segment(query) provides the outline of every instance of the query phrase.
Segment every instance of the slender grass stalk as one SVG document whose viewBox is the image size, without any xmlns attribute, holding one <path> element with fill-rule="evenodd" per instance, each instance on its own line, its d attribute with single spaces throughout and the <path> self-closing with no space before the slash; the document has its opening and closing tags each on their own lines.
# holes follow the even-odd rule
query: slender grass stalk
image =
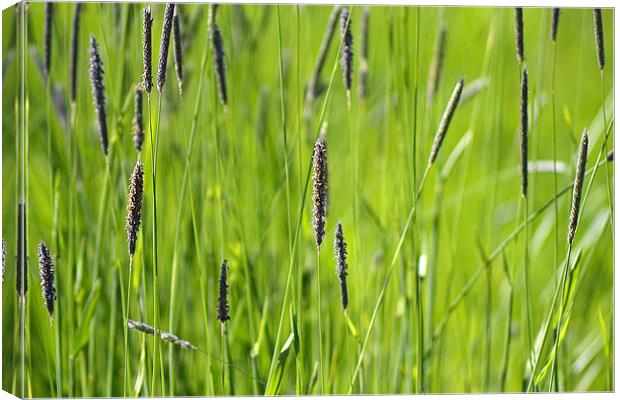
<svg viewBox="0 0 620 400">
<path fill-rule="evenodd" d="M 181 215 L 185 198 L 186 188 L 189 178 L 189 173 L 192 169 L 191 162 L 191 158 L 195 145 L 194 145 L 198 116 L 202 100 L 202 90 L 204 79 L 204 73 L 208 52 L 208 46 L 206 46 L 203 53 L 201 62 L 197 93 L 197 97 L 193 113 L 185 162 L 179 197 L 178 209 L 176 218 L 171 277 L 170 280 L 170 301 L 169 326 L 172 330 L 173 324 L 173 319 L 176 295 L 176 284 L 178 272 L 178 246 L 180 234 L 181 220 Z M 170 372 L 170 386 L 171 394 L 174 394 L 173 350 L 171 345 L 168 350 L 168 361 Z M 182 103 L 183 103 L 182 92 L 178 92 Z M 192 214 L 193 225 L 196 222 Z M 190 189 L 190 197 L 194 197 L 193 196 Z M 204 293 L 204 288 L 200 290 Z M 181 79 L 178 83 L 181 84 Z"/>
<path fill-rule="evenodd" d="M 280 346 L 283 323 L 285 319 L 285 313 L 287 308 L 291 283 L 291 276 L 294 263 L 292 258 L 289 264 L 286 281 L 285 290 L 276 336 L 266 387 L 269 387 L 273 377 L 276 362 Z M 303 192 L 301 198 L 296 227 L 293 239 L 293 244 L 292 248 L 296 251 L 297 245 L 297 240 L 299 236 L 308 187 L 312 170 L 312 159 L 308 166 L 305 181 Z M 322 127 L 323 122 L 328 102 L 330 98 L 331 90 L 338 64 L 338 59 L 336 59 L 332 69 L 329 84 L 327 88 L 326 95 L 319 118 L 318 126 Z M 341 39 L 338 52 L 342 47 L 342 41 Z M 320 136 L 320 130 L 316 136 Z"/>
<path fill-rule="evenodd" d="M 512 337 L 512 323 L 513 305 L 514 289 L 507 261 L 504 253 L 502 250 L 502 258 L 505 276 L 509 286 L 508 301 L 508 308 L 506 328 L 506 335 L 504 348 L 504 352 L 500 377 L 500 392 L 505 392 L 506 386 L 510 356 L 510 348 Z"/>
</svg>

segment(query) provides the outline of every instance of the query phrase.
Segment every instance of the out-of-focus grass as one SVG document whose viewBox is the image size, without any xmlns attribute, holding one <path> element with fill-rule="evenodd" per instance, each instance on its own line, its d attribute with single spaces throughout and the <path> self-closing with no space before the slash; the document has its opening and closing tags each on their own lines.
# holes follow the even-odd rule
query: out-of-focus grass
<svg viewBox="0 0 620 400">
<path fill-rule="evenodd" d="M 218 273 L 222 258 L 229 259 L 231 319 L 227 324 L 228 341 L 227 372 L 234 394 L 264 393 L 274 350 L 283 364 L 280 394 L 320 392 L 314 371 L 319 359 L 318 316 L 322 315 L 325 393 L 347 392 L 375 304 L 421 177 L 441 114 L 457 79 L 489 78 L 489 87 L 460 105 L 424 189 L 414 223 L 404 242 L 367 345 L 354 393 L 406 393 L 419 391 L 418 310 L 414 274 L 421 256 L 427 260 L 427 275 L 419 281 L 425 317 L 424 349 L 450 303 L 481 265 L 481 254 L 489 255 L 522 220 L 518 168 L 519 71 L 515 55 L 512 8 L 452 8 L 370 7 L 368 99 L 357 97 L 361 7 L 352 7 L 351 20 L 355 53 L 351 112 L 348 108 L 339 65 L 325 107 L 329 155 L 329 212 L 321 262 L 321 311 L 317 303 L 316 251 L 312 235 L 310 192 L 306 196 L 293 262 L 292 303 L 285 308 L 280 348 L 274 348 L 291 254 L 289 235 L 294 234 L 325 91 L 314 102 L 310 120 L 303 120 L 305 85 L 310 76 L 331 7 L 281 6 L 282 50 L 279 54 L 275 6 L 221 5 L 217 19 L 224 38 L 230 103 L 225 113 L 218 100 L 210 50 L 201 93 L 197 93 L 202 55 L 208 44 L 207 5 L 180 6 L 185 75 L 181 99 L 171 57 L 162 99 L 157 178 L 159 326 L 209 353 L 162 346 L 163 380 L 158 373 L 152 388 L 152 338 L 129 330 L 129 377 L 140 395 L 164 394 L 189 395 L 220 394 L 220 328 L 215 318 Z M 28 4 L 27 88 L 28 114 L 28 167 L 29 345 L 26 386 L 35 397 L 56 396 L 55 339 L 39 291 L 35 246 L 41 239 L 51 244 L 57 272 L 58 300 L 54 324 L 60 323 L 62 396 L 123 395 L 124 300 L 129 278 L 124 224 L 128 179 L 137 157 L 131 135 L 134 85 L 139 82 L 142 68 L 141 37 L 143 4 L 84 3 L 80 34 L 75 128 L 71 127 L 68 101 L 71 24 L 75 4 L 55 3 L 52 45 L 51 98 L 47 96 L 41 68 L 43 40 L 43 3 Z M 512 325 L 507 328 L 509 285 L 501 258 L 497 258 L 456 309 L 425 360 L 423 380 L 426 392 L 522 391 L 527 383 L 523 267 L 523 238 L 520 234 L 503 252 L 514 289 Z M 573 251 L 581 250 L 566 333 L 560 348 L 557 370 L 559 390 L 613 391 L 613 302 L 613 245 L 604 168 L 599 168 L 584 208 Z M 584 127 L 590 131 L 590 169 L 601 148 L 604 134 L 600 74 L 596 63 L 591 9 L 562 9 L 557 44 L 556 109 L 557 158 L 566 168 L 557 174 L 559 189 L 573 181 L 578 139 Z M 2 236 L 9 248 L 3 290 L 3 390 L 19 392 L 16 279 L 17 192 L 16 123 L 19 78 L 17 14 L 15 6 L 3 11 Z M 529 161 L 552 161 L 550 9 L 524 9 L 526 58 L 533 112 Z M 530 282 L 534 334 L 542 327 L 561 268 L 570 204 L 569 194 L 558 199 L 559 265 L 554 265 L 554 210 L 549 207 L 529 225 Z M 143 221 L 131 284 L 130 318 L 153 323 L 151 169 L 149 130 L 141 157 L 146 169 Z M 111 150 L 110 181 L 101 224 L 97 224 L 106 166 L 97 135 L 88 74 L 87 46 L 90 34 L 97 36 L 104 65 Z M 349 250 L 349 327 L 341 309 L 331 243 L 336 223 L 341 220 Z M 445 61 L 437 95 L 431 105 L 426 102 L 427 76 L 440 23 L 447 26 Z M 607 58 L 604 92 L 607 122 L 613 121 L 613 21 L 611 9 L 603 11 Z M 553 174 L 543 170 L 530 171 L 530 214 L 553 196 Z M 58 189 L 58 242 L 54 244 L 54 213 L 47 148 L 48 100 L 51 107 L 52 150 Z M 200 101 L 185 198 L 179 202 L 194 107 L 200 94 Z M 170 289 L 177 215 L 180 210 L 175 307 L 170 311 Z M 164 6 L 152 4 L 154 69 L 156 65 Z M 441 180 L 439 173 L 467 131 L 471 137 L 450 171 Z M 321 80 L 326 88 L 338 55 L 338 34 L 331 46 Z M 507 330 L 511 335 L 505 388 L 501 384 Z M 154 90 L 146 116 L 156 125 L 158 95 Z M 288 154 L 284 154 L 281 100 L 286 118 Z M 298 335 L 286 346 L 294 310 Z M 77 150 L 75 171 L 68 148 L 73 140 Z M 77 174 L 76 191 L 71 189 L 72 170 Z M 280 93 L 279 62 L 282 66 L 283 98 Z M 69 218 L 69 200 L 75 205 L 74 219 Z M 102 231 L 97 257 L 97 230 Z M 288 164 L 288 196 L 284 159 Z M 537 389 L 547 389 L 547 379 Z"/>
</svg>

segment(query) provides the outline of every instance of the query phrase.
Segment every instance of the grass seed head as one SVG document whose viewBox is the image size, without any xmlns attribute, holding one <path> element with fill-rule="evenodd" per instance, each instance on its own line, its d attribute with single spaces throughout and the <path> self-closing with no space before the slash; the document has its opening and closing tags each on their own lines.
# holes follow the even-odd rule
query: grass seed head
<svg viewBox="0 0 620 400">
<path fill-rule="evenodd" d="M 168 57 L 169 47 L 172 25 L 173 16 L 175 7 L 173 3 L 167 3 L 165 7 L 161 38 L 160 43 L 160 49 L 158 66 L 157 77 L 157 87 L 159 92 L 162 91 L 166 78 L 167 61 Z"/>
<path fill-rule="evenodd" d="M 347 310 L 348 302 L 347 277 L 348 273 L 348 266 L 346 261 L 347 255 L 347 245 L 344 239 L 341 223 L 338 223 L 335 233 L 334 246 L 334 252 L 336 260 L 336 273 L 339 281 L 342 306 L 345 311 Z"/>
<path fill-rule="evenodd" d="M 108 142 L 107 119 L 106 108 L 105 89 L 103 81 L 104 70 L 103 69 L 103 64 L 98 50 L 98 46 L 94 35 L 91 34 L 89 51 L 90 57 L 90 77 L 92 94 L 98 121 L 98 126 L 102 148 L 104 155 L 108 156 Z"/>
<path fill-rule="evenodd" d="M 457 82 L 447 106 L 441 119 L 439 127 L 436 133 L 430 154 L 428 163 L 429 165 L 434 163 L 438 154 L 448 129 L 459 102 L 463 90 L 464 82 L 464 78 L 460 78 Z"/>
<path fill-rule="evenodd" d="M 56 290 L 54 282 L 54 270 L 53 261 L 49 250 L 43 241 L 41 241 L 38 247 L 39 266 L 40 272 L 42 293 L 44 300 L 50 319 L 53 317 L 54 309 L 54 303 L 56 299 Z"/>
<path fill-rule="evenodd" d="M 520 160 L 521 182 L 521 193 L 523 198 L 527 198 L 528 180 L 528 169 L 527 165 L 528 161 L 528 76 L 527 69 L 523 68 L 521 77 L 520 92 Z"/>
<path fill-rule="evenodd" d="M 126 223 L 126 229 L 128 237 L 128 244 L 130 257 L 135 254 L 136 244 L 141 221 L 141 212 L 143 200 L 143 164 L 139 161 L 137 161 L 130 179 L 129 196 L 127 208 L 128 213 Z"/>
<path fill-rule="evenodd" d="M 351 29 L 352 22 L 350 18 L 349 8 L 343 8 L 340 16 L 341 28 L 342 50 L 341 61 L 340 61 L 343 72 L 343 79 L 347 92 L 350 92 L 352 83 L 353 63 L 353 39 Z"/>
<path fill-rule="evenodd" d="M 217 81 L 219 91 L 219 95 L 222 105 L 226 107 L 228 100 L 226 77 L 226 68 L 224 55 L 223 42 L 222 36 L 218 26 L 215 20 L 215 10 L 214 8 L 211 24 L 211 43 L 213 51 L 214 65 Z"/>
<path fill-rule="evenodd" d="M 553 8 L 552 10 L 551 23 L 551 38 L 554 43 L 556 42 L 560 13 L 560 8 Z"/>
<path fill-rule="evenodd" d="M 311 117 L 311 105 L 315 97 L 319 95 L 320 79 L 321 73 L 325 64 L 328 51 L 334 35 L 341 11 L 341 6 L 335 5 L 328 19 L 326 30 L 323 36 L 316 63 L 311 78 L 308 83 L 306 91 L 306 105 L 304 113 L 304 118 L 307 119 Z"/>
<path fill-rule="evenodd" d="M 141 322 L 127 319 L 127 327 L 130 329 L 139 331 L 150 335 L 154 335 L 155 333 L 155 329 L 151 326 Z"/>
<path fill-rule="evenodd" d="M 44 74 L 46 82 L 49 80 L 49 76 L 51 69 L 51 52 L 52 26 L 53 14 L 54 10 L 54 6 L 53 2 L 45 2 L 44 27 Z"/>
<path fill-rule="evenodd" d="M 71 102 L 75 103 L 76 99 L 77 83 L 77 70 L 78 54 L 79 32 L 80 19 L 81 7 L 81 3 L 76 3 L 73 18 L 71 48 L 70 73 L 70 84 Z"/>
<path fill-rule="evenodd" d="M 149 94 L 153 86 L 152 77 L 152 26 L 153 20 L 151 10 L 149 6 L 144 8 L 143 15 L 143 64 L 142 87 Z"/>
<path fill-rule="evenodd" d="M 600 7 L 593 9 L 594 27 L 594 31 L 597 59 L 598 65 L 600 70 L 603 70 L 605 63 L 604 41 L 603 28 L 602 16 Z"/>
<path fill-rule="evenodd" d="M 609 163 L 610 162 L 614 160 L 614 151 L 612 150 L 607 154 L 606 159 Z"/>
<path fill-rule="evenodd" d="M 572 198 L 567 239 L 570 246 L 573 242 L 578 222 L 582 192 L 586 168 L 587 159 L 588 143 L 589 140 L 587 130 L 584 130 L 580 143 L 576 171 L 575 180 L 573 186 Z"/>
<path fill-rule="evenodd" d="M 445 24 L 442 24 L 439 30 L 433 59 L 429 72 L 428 85 L 428 92 L 427 103 L 431 104 L 438 89 L 443 68 L 444 62 L 447 33 Z"/>
<path fill-rule="evenodd" d="M 523 29 L 523 9 L 518 7 L 514 9 L 515 29 L 515 33 L 516 53 L 518 62 L 521 63 L 524 61 L 524 52 Z"/>
<path fill-rule="evenodd" d="M 175 69 L 179 83 L 179 92 L 182 93 L 183 70 L 182 63 L 183 56 L 182 51 L 181 35 L 180 28 L 180 22 L 179 9 L 178 4 L 175 8 L 173 19 L 173 39 L 174 59 Z"/>
<path fill-rule="evenodd" d="M 26 221 L 26 215 L 25 202 L 20 199 L 18 206 L 18 231 L 17 254 L 17 272 L 16 287 L 19 298 L 24 304 L 28 288 L 27 256 L 26 247 L 27 249 L 26 238 L 26 230 L 27 226 Z"/>
<path fill-rule="evenodd" d="M 230 319 L 229 311 L 228 298 L 228 289 L 229 287 L 227 277 L 227 260 L 224 260 L 221 266 L 219 282 L 218 304 L 217 307 L 217 319 L 223 324 Z"/>
<path fill-rule="evenodd" d="M 328 196 L 328 174 L 327 155 L 326 132 L 327 124 L 324 122 L 320 135 L 315 144 L 313 158 L 313 185 L 312 189 L 313 211 L 313 219 L 312 223 L 317 249 L 321 246 L 325 233 L 325 222 L 327 214 Z"/>
<path fill-rule="evenodd" d="M 144 131 L 143 116 L 142 112 L 143 108 L 143 90 L 140 85 L 137 85 L 135 89 L 134 119 L 133 120 L 132 127 L 135 147 L 138 152 L 142 150 L 142 148 L 144 141 Z"/>
</svg>

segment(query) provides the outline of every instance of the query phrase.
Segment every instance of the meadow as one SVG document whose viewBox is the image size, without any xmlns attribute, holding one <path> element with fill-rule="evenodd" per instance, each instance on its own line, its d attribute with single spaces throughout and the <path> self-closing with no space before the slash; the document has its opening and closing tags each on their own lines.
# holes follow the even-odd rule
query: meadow
<svg viewBox="0 0 620 400">
<path fill-rule="evenodd" d="M 613 391 L 614 101 L 613 10 L 530 8 L 185 4 L 27 2 L 2 10 L 2 72 L 2 390 L 26 397 L 177 396 Z"/>
</svg>

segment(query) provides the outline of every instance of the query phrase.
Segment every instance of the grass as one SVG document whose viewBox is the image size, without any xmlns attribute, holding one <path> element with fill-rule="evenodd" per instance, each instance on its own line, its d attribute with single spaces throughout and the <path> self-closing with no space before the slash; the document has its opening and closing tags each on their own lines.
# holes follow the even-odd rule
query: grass
<svg viewBox="0 0 620 400">
<path fill-rule="evenodd" d="M 212 396 L 216 395 L 566 391 L 613 391 L 613 288 L 613 164 L 604 160 L 614 144 L 612 10 L 602 10 L 607 64 L 601 72 L 597 65 L 590 9 L 561 9 L 557 42 L 549 40 L 550 10 L 524 8 L 525 61 L 530 77 L 530 161 L 551 162 L 559 168 L 531 167 L 527 203 L 521 199 L 519 187 L 519 80 L 516 71 L 512 8 L 369 7 L 367 99 L 359 98 L 359 49 L 362 7 L 350 7 L 353 40 L 353 80 L 349 108 L 340 62 L 342 44 L 339 20 L 319 81 L 320 92 L 306 111 L 306 91 L 332 7 L 308 6 L 219 5 L 216 17 L 224 45 L 229 104 L 221 105 L 208 30 L 208 5 L 179 4 L 184 62 L 183 94 L 179 93 L 171 53 L 165 86 L 144 101 L 145 150 L 136 154 L 131 133 L 134 89 L 142 74 L 142 4 L 83 4 L 81 12 L 76 102 L 69 100 L 70 41 L 74 4 L 55 3 L 52 34 L 52 67 L 48 86 L 42 73 L 44 3 L 29 3 L 26 15 L 13 7 L 3 11 L 3 115 L 3 142 L 2 238 L 7 241 L 7 262 L 2 295 L 3 326 L 2 389 L 28 397 L 152 395 Z M 312 230 L 311 178 L 313 147 L 324 121 L 328 121 L 329 197 L 324 243 L 318 253 Z M 101 151 L 88 77 L 88 37 L 96 35 L 105 71 L 110 153 L 106 160 Z M 145 165 L 145 200 L 135 256 L 128 258 L 125 225 L 128 179 L 138 157 Z M 573 245 L 564 249 L 579 136 L 587 127 L 590 146 L 579 224 Z M 467 84 L 488 77 L 489 86 L 459 104 L 434 165 L 427 162 L 437 127 L 456 81 L 463 76 Z M 52 327 L 40 293 L 35 244 L 49 242 L 55 267 L 58 295 Z M 29 290 L 23 307 L 16 297 L 17 201 L 26 200 Z M 348 249 L 348 310 L 343 316 L 332 243 L 336 223 L 343 223 Z M 448 29 L 443 70 L 433 102 L 427 103 L 427 79 L 441 23 Z M 230 316 L 223 337 L 216 317 L 218 276 L 223 259 L 228 259 Z M 127 328 L 127 317 L 196 344 L 199 350 L 188 350 Z M 158 3 L 153 9 L 153 64 L 157 66 L 164 6 Z M 419 259 L 427 259 L 427 272 L 421 275 Z"/>
</svg>

